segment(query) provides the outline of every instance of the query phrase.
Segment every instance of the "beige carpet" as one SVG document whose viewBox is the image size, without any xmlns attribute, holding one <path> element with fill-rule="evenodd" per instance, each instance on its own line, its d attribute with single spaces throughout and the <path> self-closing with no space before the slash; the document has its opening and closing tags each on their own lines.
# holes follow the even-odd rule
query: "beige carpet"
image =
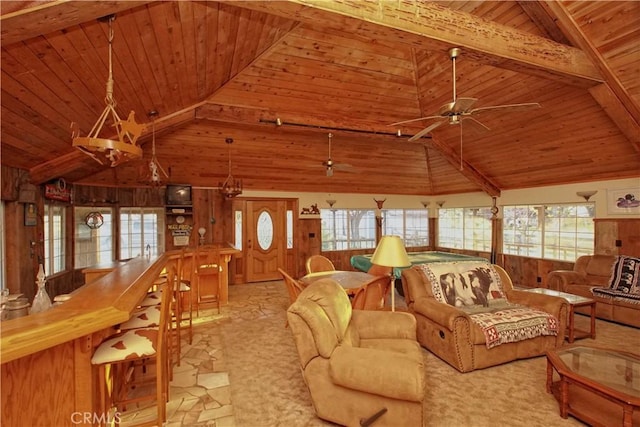
<svg viewBox="0 0 640 427">
<path fill-rule="evenodd" d="M 270 426 L 305 426 L 332 425 L 316 418 L 308 391 L 301 375 L 294 343 L 290 330 L 285 327 L 286 292 L 282 286 L 282 309 L 260 319 L 224 325 L 222 329 L 222 339 L 228 370 L 237 427 Z M 557 426 L 582 425 L 570 416 L 567 420 L 560 418 L 557 401 L 545 391 L 546 371 L 546 359 L 542 357 L 514 362 L 492 368 L 461 374 L 424 349 L 426 367 L 428 374 L 425 401 L 425 425 L 432 426 Z M 628 327 L 597 320 L 597 340 L 584 339 L 578 342 L 636 352 L 640 345 L 640 329 Z M 588 319 L 577 315 L 577 324 L 585 325 Z"/>
</svg>

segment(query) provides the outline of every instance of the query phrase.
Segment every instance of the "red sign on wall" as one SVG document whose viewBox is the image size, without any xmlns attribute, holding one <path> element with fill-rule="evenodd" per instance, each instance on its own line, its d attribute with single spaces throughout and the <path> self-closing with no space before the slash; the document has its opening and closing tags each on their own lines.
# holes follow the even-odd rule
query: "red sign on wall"
<svg viewBox="0 0 640 427">
<path fill-rule="evenodd" d="M 45 184 L 45 198 L 55 200 L 66 202 L 71 202 L 71 189 L 64 185 L 59 182 L 54 184 Z"/>
</svg>

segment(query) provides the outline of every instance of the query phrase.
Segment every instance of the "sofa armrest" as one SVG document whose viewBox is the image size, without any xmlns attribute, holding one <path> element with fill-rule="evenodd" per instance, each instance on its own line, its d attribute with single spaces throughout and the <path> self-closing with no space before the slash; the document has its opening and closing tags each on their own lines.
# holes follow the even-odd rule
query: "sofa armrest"
<svg viewBox="0 0 640 427">
<path fill-rule="evenodd" d="M 549 273 L 547 277 L 547 285 L 549 289 L 561 291 L 566 291 L 568 284 L 577 284 L 586 285 L 585 276 L 578 273 L 574 271 L 568 270 L 556 270 Z"/>
<path fill-rule="evenodd" d="M 351 320 L 350 326 L 356 329 L 359 336 L 364 339 L 381 338 L 416 339 L 416 321 L 413 315 L 405 312 L 393 312 L 369 310 L 353 310 Z"/>
<path fill-rule="evenodd" d="M 454 324 L 459 318 L 468 322 L 471 320 L 466 313 L 454 307 L 447 304 L 441 303 L 432 298 L 427 297 L 423 297 L 416 300 L 413 306 L 415 312 L 425 317 L 451 331 L 455 328 Z"/>
<path fill-rule="evenodd" d="M 518 290 L 513 290 L 507 293 L 507 298 L 509 302 L 541 310 L 554 315 L 554 316 L 558 317 L 561 312 L 563 306 L 566 306 L 568 303 L 565 299 L 555 296 L 541 294 L 537 293 Z"/>
<path fill-rule="evenodd" d="M 422 401 L 425 389 L 425 371 L 422 361 L 422 356 L 418 359 L 404 354 L 375 349 L 354 347 L 342 345 L 336 348 L 329 360 L 329 374 L 334 384 L 351 389 L 373 394 L 386 396 L 392 398 L 417 402 Z"/>
</svg>

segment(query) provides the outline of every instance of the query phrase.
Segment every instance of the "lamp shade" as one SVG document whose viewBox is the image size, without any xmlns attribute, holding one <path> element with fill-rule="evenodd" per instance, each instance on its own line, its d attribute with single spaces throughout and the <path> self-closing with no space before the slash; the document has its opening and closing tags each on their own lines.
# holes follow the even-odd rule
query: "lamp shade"
<svg viewBox="0 0 640 427">
<path fill-rule="evenodd" d="M 412 265 L 406 251 L 402 240 L 399 236 L 391 235 L 386 235 L 381 237 L 381 239 L 372 257 L 371 262 L 374 264 L 389 267 L 406 267 Z"/>
</svg>

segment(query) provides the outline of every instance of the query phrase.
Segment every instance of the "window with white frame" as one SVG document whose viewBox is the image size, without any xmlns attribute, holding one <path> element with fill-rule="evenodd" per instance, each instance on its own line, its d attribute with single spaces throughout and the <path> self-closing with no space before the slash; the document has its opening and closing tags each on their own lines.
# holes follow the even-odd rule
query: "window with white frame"
<svg viewBox="0 0 640 427">
<path fill-rule="evenodd" d="M 54 275 L 65 270 L 66 253 L 65 246 L 65 206 L 46 203 L 44 207 L 44 267 L 46 276 Z"/>
<path fill-rule="evenodd" d="M 570 261 L 575 261 L 579 256 L 593 253 L 594 245 L 594 229 L 595 203 L 581 203 L 579 204 L 530 205 L 505 206 L 503 210 L 503 253 L 523 256 Z"/>
<path fill-rule="evenodd" d="M 442 247 L 491 252 L 492 214 L 489 207 L 482 207 L 480 208 L 440 208 L 438 211 L 438 246 Z"/>
<path fill-rule="evenodd" d="M 286 225 L 287 233 L 287 249 L 292 249 L 293 247 L 293 240 L 294 242 L 293 235 L 293 211 L 291 210 L 287 210 L 286 213 L 286 219 L 287 227 Z"/>
<path fill-rule="evenodd" d="M 428 211 L 425 209 L 395 209 L 393 210 L 383 210 L 383 221 L 382 225 L 383 235 L 395 235 L 399 236 L 403 239 L 405 247 L 429 246 L 428 223 Z"/>
<path fill-rule="evenodd" d="M 120 259 L 128 259 L 141 255 L 145 255 L 150 252 L 153 256 L 164 252 L 164 208 L 120 208 Z"/>
<path fill-rule="evenodd" d="M 322 251 L 327 251 L 374 248 L 376 243 L 375 238 L 375 214 L 373 210 L 347 209 L 321 209 L 321 219 Z"/>
<path fill-rule="evenodd" d="M 74 210 L 74 231 L 75 235 L 74 268 L 82 268 L 112 261 L 114 260 L 114 252 L 113 209 L 109 207 L 76 207 Z M 88 215 L 98 218 L 98 214 L 102 221 L 102 225 L 97 228 L 90 228 L 87 224 L 86 220 Z"/>
</svg>

